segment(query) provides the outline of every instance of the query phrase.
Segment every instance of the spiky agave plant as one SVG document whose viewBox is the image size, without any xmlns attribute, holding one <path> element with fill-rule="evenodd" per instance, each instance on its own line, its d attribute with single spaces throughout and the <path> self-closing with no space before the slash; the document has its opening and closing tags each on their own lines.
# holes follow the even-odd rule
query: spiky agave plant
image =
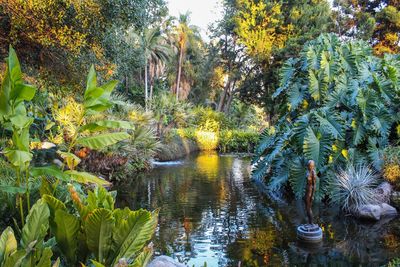
<svg viewBox="0 0 400 267">
<path fill-rule="evenodd" d="M 354 212 L 358 210 L 360 206 L 364 205 L 377 203 L 377 198 L 376 200 L 374 189 L 378 182 L 379 182 L 377 173 L 371 169 L 368 165 L 363 164 L 359 165 L 354 165 L 350 164 L 346 169 L 341 169 L 336 175 L 336 179 L 333 180 L 331 184 L 332 189 L 331 192 L 331 198 L 333 202 L 338 204 L 347 212 Z"/>
</svg>

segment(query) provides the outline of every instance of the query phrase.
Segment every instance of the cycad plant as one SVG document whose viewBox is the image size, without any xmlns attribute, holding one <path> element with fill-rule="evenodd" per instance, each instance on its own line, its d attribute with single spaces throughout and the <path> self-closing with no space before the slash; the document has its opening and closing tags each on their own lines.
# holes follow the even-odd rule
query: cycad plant
<svg viewBox="0 0 400 267">
<path fill-rule="evenodd" d="M 266 181 L 272 190 L 277 190 L 288 183 L 297 197 L 302 197 L 305 189 L 306 162 L 311 159 L 315 160 L 320 179 L 317 184 L 317 198 L 321 199 L 327 192 L 329 180 L 333 178 L 334 170 L 346 163 L 371 163 L 375 169 L 380 170 L 382 166 L 382 151 L 393 139 L 392 129 L 399 122 L 400 94 L 400 63 L 398 55 L 385 55 L 382 59 L 374 56 L 371 48 L 367 43 L 360 41 L 342 41 L 335 34 L 322 35 L 305 46 L 299 58 L 288 59 L 281 70 L 280 86 L 274 94 L 274 98 L 281 97 L 287 101 L 287 109 L 274 128 L 268 129 L 263 133 L 253 161 L 254 165 L 253 177 L 260 180 L 267 176 Z"/>
</svg>

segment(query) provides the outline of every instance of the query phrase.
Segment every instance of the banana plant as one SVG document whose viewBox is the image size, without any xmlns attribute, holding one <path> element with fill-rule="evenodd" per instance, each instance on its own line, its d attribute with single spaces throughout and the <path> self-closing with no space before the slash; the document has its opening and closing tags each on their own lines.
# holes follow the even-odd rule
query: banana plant
<svg viewBox="0 0 400 267">
<path fill-rule="evenodd" d="M 42 200 L 38 200 L 32 207 L 26 219 L 26 222 L 21 232 L 21 239 L 18 245 L 13 229 L 11 227 L 7 227 L 0 236 L 0 266 L 8 267 L 50 267 L 48 266 L 58 267 L 61 262 L 58 258 L 53 264 L 51 259 L 53 255 L 52 248 L 52 244 L 54 244 L 54 240 L 52 239 L 45 240 L 49 227 L 49 223 L 50 211 L 47 204 Z"/>
<path fill-rule="evenodd" d="M 152 255 L 152 250 L 151 246 L 144 247 L 152 236 L 157 225 L 158 211 L 152 212 L 144 210 L 114 209 L 114 195 L 101 187 L 97 187 L 94 191 L 89 191 L 86 199 L 82 199 L 71 184 L 69 188 L 72 200 L 75 208 L 75 212 L 69 212 L 64 203 L 50 195 L 44 195 L 43 200 L 48 204 L 50 212 L 50 231 L 55 237 L 58 246 L 67 263 L 68 266 L 76 266 L 77 262 L 84 263 L 90 262 L 95 266 L 145 266 Z"/>
<path fill-rule="evenodd" d="M 25 105 L 25 101 L 31 101 L 35 94 L 36 88 L 23 82 L 20 64 L 14 49 L 10 46 L 9 50 L 9 54 L 6 60 L 6 68 L 0 91 L 0 122 L 5 129 L 12 132 L 11 143 L 4 151 L 1 151 L 15 169 L 16 173 L 16 181 L 14 186 L 2 187 L 2 190 L 12 193 L 17 193 L 17 200 L 20 212 L 22 223 L 24 222 L 24 211 L 22 194 L 26 195 L 28 211 L 30 207 L 29 175 L 29 166 L 32 159 L 32 154 L 29 148 L 29 129 L 34 119 L 27 116 Z"/>
<path fill-rule="evenodd" d="M 29 117 L 26 110 L 25 103 L 32 100 L 35 95 L 36 88 L 23 82 L 21 69 L 19 61 L 14 49 L 10 46 L 8 58 L 6 60 L 6 69 L 0 90 L 0 122 L 3 128 L 12 133 L 11 139 L 8 147 L 1 152 L 5 156 L 15 169 L 16 173 L 16 180 L 14 186 L 2 186 L 0 190 L 9 192 L 17 195 L 17 201 L 19 208 L 22 225 L 24 224 L 24 203 L 26 199 L 27 208 L 25 209 L 30 210 L 30 193 L 29 178 L 51 176 L 57 179 L 55 186 L 61 181 L 67 182 L 74 181 L 85 184 L 91 183 L 106 186 L 110 183 L 92 174 L 75 170 L 75 168 L 79 163 L 80 159 L 71 152 L 72 147 L 76 145 L 85 146 L 94 149 L 98 149 L 115 143 L 130 137 L 129 133 L 123 132 L 102 133 L 90 136 L 82 136 L 83 132 L 95 133 L 107 129 L 129 129 L 132 127 L 128 122 L 120 121 L 102 120 L 90 123 L 79 125 L 79 130 L 72 140 L 68 151 L 59 153 L 64 160 L 66 166 L 68 166 L 68 170 L 61 169 L 55 166 L 35 167 L 31 167 L 32 155 L 30 148 L 30 139 L 29 130 L 34 118 Z M 84 98 L 84 112 L 82 116 L 89 116 L 105 110 L 111 106 L 110 95 L 117 82 L 113 81 L 107 83 L 102 86 L 97 86 L 96 78 L 96 74 L 92 65 L 89 73 L 87 85 Z"/>
<path fill-rule="evenodd" d="M 97 76 L 93 65 L 92 64 L 87 79 L 87 83 L 82 105 L 83 105 L 82 111 L 79 115 L 81 116 L 77 120 L 76 131 L 69 141 L 67 153 L 70 153 L 73 147 L 77 145 L 87 147 L 91 149 L 100 149 L 114 144 L 118 142 L 129 138 L 131 136 L 126 132 L 104 132 L 104 130 L 113 129 L 121 129 L 128 130 L 133 127 L 128 121 L 107 120 L 98 120 L 86 123 L 90 116 L 93 116 L 106 110 L 113 106 L 113 104 L 110 98 L 112 92 L 117 85 L 117 81 L 113 80 L 106 83 L 101 86 L 97 85 Z"/>
<path fill-rule="evenodd" d="M 381 170 L 384 148 L 398 139 L 394 129 L 400 122 L 400 58 L 395 55 L 386 55 L 382 58 L 375 57 L 369 44 L 359 41 L 342 42 L 335 34 L 322 35 L 305 46 L 299 58 L 289 60 L 282 66 L 280 86 L 272 96 L 284 98 L 287 103 L 287 110 L 272 129 L 268 129 L 263 133 L 253 161 L 254 166 L 253 177 L 259 180 L 265 179 L 271 190 L 278 190 L 287 184 L 298 198 L 303 197 L 305 186 L 305 168 L 307 161 L 311 159 L 315 161 L 319 175 L 316 198 L 320 199 L 328 194 L 330 181 L 336 169 L 350 163 L 371 163 L 376 170 Z"/>
<path fill-rule="evenodd" d="M 133 129 L 133 125 L 126 121 L 114 120 L 89 120 L 92 116 L 97 115 L 111 107 L 113 103 L 110 99 L 111 93 L 117 84 L 117 81 L 110 81 L 100 86 L 97 83 L 97 78 L 94 66 L 91 66 L 87 79 L 86 89 L 83 98 L 83 103 L 76 103 L 75 100 L 72 100 L 76 106 L 76 111 L 73 128 L 73 132 L 66 142 L 67 146 L 66 151 L 58 151 L 58 153 L 64 161 L 64 165 L 69 170 L 63 170 L 63 174 L 65 174 L 71 179 L 83 183 L 95 183 L 104 186 L 109 186 L 108 182 L 89 173 L 75 170 L 77 166 L 80 162 L 80 158 L 73 153 L 73 149 L 78 146 L 97 150 L 117 143 L 130 137 L 126 130 Z M 41 167 L 37 172 L 44 175 L 45 174 L 55 175 L 54 167 Z M 63 128 L 65 126 L 64 117 L 55 115 L 55 118 Z M 58 172 L 56 176 L 62 180 L 65 176 Z M 123 129 L 125 131 L 113 132 L 108 131 L 116 129 Z"/>
</svg>

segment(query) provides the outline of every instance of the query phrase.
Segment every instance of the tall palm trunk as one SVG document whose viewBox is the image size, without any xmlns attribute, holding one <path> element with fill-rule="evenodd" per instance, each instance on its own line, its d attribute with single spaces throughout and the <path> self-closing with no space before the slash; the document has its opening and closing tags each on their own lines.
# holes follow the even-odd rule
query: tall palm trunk
<svg viewBox="0 0 400 267">
<path fill-rule="evenodd" d="M 144 77 L 145 81 L 145 110 L 148 111 L 148 79 L 147 58 L 145 61 L 145 79 Z"/>
<path fill-rule="evenodd" d="M 180 50 L 180 51 L 178 63 L 178 69 L 176 85 L 176 99 L 179 100 L 180 86 L 181 74 L 182 64 L 183 52 L 183 48 L 181 45 Z"/>
</svg>

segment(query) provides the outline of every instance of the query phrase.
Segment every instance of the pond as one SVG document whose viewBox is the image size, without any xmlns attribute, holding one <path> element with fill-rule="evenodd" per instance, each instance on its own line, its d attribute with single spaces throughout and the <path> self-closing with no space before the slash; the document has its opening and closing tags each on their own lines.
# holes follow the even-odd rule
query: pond
<svg viewBox="0 0 400 267">
<path fill-rule="evenodd" d="M 192 155 L 181 161 L 156 166 L 151 172 L 132 178 L 131 183 L 118 187 L 118 206 L 128 206 L 134 209 L 142 207 L 153 210 L 159 208 L 159 226 L 153 240 L 157 255 L 164 254 L 190 266 L 215 266 L 297 266 L 310 265 L 349 266 L 368 265 L 377 266 L 387 263 L 388 259 L 400 256 L 400 226 L 398 218 L 383 220 L 377 223 L 362 223 L 350 217 L 339 216 L 338 210 L 323 204 L 314 205 L 314 217 L 323 229 L 324 237 L 322 244 L 316 247 L 304 247 L 296 242 L 296 226 L 306 221 L 302 201 L 288 200 L 268 195 L 262 186 L 251 181 L 249 177 L 250 162 L 249 158 L 232 155 L 219 155 L 215 153 L 203 153 L 196 155 Z"/>
</svg>

